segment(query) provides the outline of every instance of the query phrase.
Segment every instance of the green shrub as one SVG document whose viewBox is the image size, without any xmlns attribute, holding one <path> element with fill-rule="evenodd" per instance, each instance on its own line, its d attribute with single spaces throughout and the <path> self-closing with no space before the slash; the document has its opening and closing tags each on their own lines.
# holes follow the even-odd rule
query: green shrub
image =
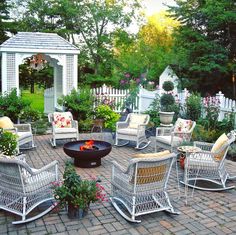
<svg viewBox="0 0 236 235">
<path fill-rule="evenodd" d="M 187 98 L 186 105 L 186 114 L 187 118 L 191 120 L 196 121 L 201 117 L 201 97 L 199 93 L 193 93 Z"/>
<path fill-rule="evenodd" d="M 166 93 L 162 94 L 161 98 L 160 96 L 161 111 L 168 112 L 174 112 L 176 108 L 175 102 L 175 98 L 173 97 L 172 90 L 174 89 L 174 85 L 173 82 L 169 81 L 165 81 L 163 84 L 163 89 L 164 89 Z"/>
<path fill-rule="evenodd" d="M 36 110 L 29 106 L 26 106 L 21 112 L 19 116 L 19 117 L 22 123 L 23 122 L 34 122 L 40 119 L 41 119 L 42 115 L 42 113 L 37 110 Z"/>
<path fill-rule="evenodd" d="M 209 129 L 207 130 L 204 126 L 197 124 L 195 128 L 194 129 L 192 137 L 193 142 L 194 141 L 199 141 L 208 142 L 212 143 L 216 141 L 216 140 L 220 135 L 220 133 L 213 129 L 214 130 Z"/>
<path fill-rule="evenodd" d="M 163 84 L 163 86 L 162 86 L 164 90 L 168 92 L 173 90 L 174 89 L 174 85 L 173 82 L 169 81 L 165 81 Z"/>
<path fill-rule="evenodd" d="M 16 89 L 14 89 L 9 93 L 5 93 L 0 95 L 0 115 L 10 117 L 15 124 L 20 116 L 20 114 L 26 107 L 30 106 L 30 102 L 21 98 L 21 96 L 17 96 L 17 92 Z"/>
<path fill-rule="evenodd" d="M 89 117 L 91 117 L 93 111 L 93 107 L 94 97 L 90 91 L 91 90 L 87 87 L 83 88 L 82 90 L 82 88 L 78 91 L 77 92 L 74 88 L 71 92 L 71 93 L 65 96 L 61 96 L 63 97 L 57 100 L 59 104 L 64 106 L 66 110 L 67 111 L 71 111 L 75 120 L 78 120 L 79 122 L 85 120 Z"/>
<path fill-rule="evenodd" d="M 14 155 L 17 153 L 17 149 L 16 151 L 17 145 L 17 135 L 12 133 L 13 132 L 5 131 L 2 129 L 0 129 L 0 151 L 4 154 L 9 156 Z"/>
</svg>

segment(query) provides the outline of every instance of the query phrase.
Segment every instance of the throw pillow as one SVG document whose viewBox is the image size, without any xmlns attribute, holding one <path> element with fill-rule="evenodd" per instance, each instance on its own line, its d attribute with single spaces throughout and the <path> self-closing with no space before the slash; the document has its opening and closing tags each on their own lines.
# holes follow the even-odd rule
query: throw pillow
<svg viewBox="0 0 236 235">
<path fill-rule="evenodd" d="M 144 124 L 147 116 L 146 115 L 138 114 L 131 114 L 130 116 L 130 120 L 128 128 L 137 129 L 138 127 L 138 125 L 143 124 Z"/>
<path fill-rule="evenodd" d="M 228 139 L 229 140 L 225 133 L 223 133 L 216 141 L 211 150 L 212 153 L 215 153 L 219 151 L 222 146 L 227 143 Z M 226 150 L 226 148 L 224 149 L 219 153 L 218 153 L 215 155 L 214 156 L 214 157 L 216 161 L 220 161 L 224 155 Z"/>
<path fill-rule="evenodd" d="M 189 120 L 178 118 L 175 124 L 174 132 L 187 132 L 191 129 L 193 122 L 190 120 Z"/>
<path fill-rule="evenodd" d="M 56 127 L 57 128 L 70 128 L 72 127 L 72 123 L 71 114 L 70 112 L 62 112 L 64 113 L 55 112 L 54 115 L 54 124 Z"/>
<path fill-rule="evenodd" d="M 0 119 L 0 128 L 7 129 L 15 128 L 14 127 L 14 125 L 10 118 L 6 116 L 2 117 Z"/>
</svg>

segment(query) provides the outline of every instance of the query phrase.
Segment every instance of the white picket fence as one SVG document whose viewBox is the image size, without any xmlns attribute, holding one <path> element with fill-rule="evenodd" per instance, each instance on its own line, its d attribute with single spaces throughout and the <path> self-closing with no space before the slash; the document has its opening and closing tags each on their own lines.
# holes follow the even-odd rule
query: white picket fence
<svg viewBox="0 0 236 235">
<path fill-rule="evenodd" d="M 102 87 L 91 89 L 91 91 L 100 101 L 105 99 L 114 103 L 114 110 L 121 113 L 124 102 L 129 95 L 130 91 L 127 89 L 116 89 L 111 87 L 104 84 Z M 158 89 L 154 91 L 149 91 L 140 86 L 139 91 L 131 108 L 132 108 L 133 112 L 140 113 L 144 112 L 148 110 L 151 103 L 152 103 L 156 96 L 161 94 L 161 90 Z M 234 113 L 236 110 L 236 101 L 225 97 L 223 93 L 219 92 L 213 97 L 211 97 L 212 100 L 216 99 L 219 100 L 220 111 L 218 120 L 220 121 L 227 115 L 233 111 Z M 54 88 L 50 88 L 45 90 L 44 97 L 44 112 L 47 113 L 55 111 L 54 102 Z M 181 105 L 184 105 L 189 94 L 189 92 L 186 88 L 182 91 L 175 95 Z M 204 98 L 203 101 L 204 103 Z"/>
</svg>

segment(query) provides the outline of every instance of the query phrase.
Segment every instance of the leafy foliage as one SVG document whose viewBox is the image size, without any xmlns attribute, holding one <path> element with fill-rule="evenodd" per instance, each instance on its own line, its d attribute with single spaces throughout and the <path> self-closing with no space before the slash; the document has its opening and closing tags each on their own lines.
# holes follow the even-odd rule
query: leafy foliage
<svg viewBox="0 0 236 235">
<path fill-rule="evenodd" d="M 172 91 L 174 87 L 173 83 L 170 81 L 165 81 L 163 84 L 163 89 L 164 89 L 166 93 L 162 94 L 162 96 L 160 98 L 161 110 L 165 112 L 173 112 L 175 109 L 175 98 L 173 96 Z"/>
<path fill-rule="evenodd" d="M 58 103 L 66 108 L 66 110 L 71 111 L 75 120 L 82 121 L 86 120 L 88 117 L 92 115 L 93 108 L 93 104 L 94 98 L 90 91 L 91 90 L 87 87 L 83 87 L 85 88 L 82 88 L 77 91 L 74 88 L 71 92 L 71 93 L 65 96 L 62 96 L 62 98 L 58 99 Z"/>
<path fill-rule="evenodd" d="M 4 131 L 3 129 L 0 129 L 0 151 L 4 154 L 8 156 L 15 155 L 17 151 L 16 149 L 17 147 L 17 135 L 13 133 L 8 131 Z"/>
<path fill-rule="evenodd" d="M 201 116 L 201 97 L 199 93 L 193 93 L 187 98 L 186 103 L 186 117 L 191 120 L 195 121 L 199 119 Z"/>
<path fill-rule="evenodd" d="M 119 120 L 120 116 L 120 115 L 113 111 L 110 106 L 106 105 L 100 105 L 96 107 L 94 114 L 96 119 L 103 119 L 104 121 L 104 127 L 112 130 L 113 132 L 116 128 L 116 122 Z"/>
<path fill-rule="evenodd" d="M 16 123 L 18 118 L 19 118 L 22 111 L 23 110 L 30 105 L 30 102 L 26 100 L 23 100 L 21 96 L 17 96 L 17 92 L 14 88 L 11 92 L 2 94 L 0 96 L 0 114 L 3 116 L 7 116 L 11 118 L 13 122 L 15 122 Z"/>
<path fill-rule="evenodd" d="M 234 61 L 236 52 L 235 40 L 236 36 L 236 13 L 235 15 L 236 6 L 234 0 L 204 0 L 206 1 L 198 0 L 186 1 L 180 0 L 176 0 L 177 6 L 171 7 L 171 12 L 173 16 L 181 22 L 181 26 L 176 30 L 175 39 L 176 37 L 175 46 L 175 60 L 178 65 L 179 71 L 183 77 L 188 77 L 193 80 L 195 80 L 196 88 L 204 93 L 207 91 L 213 93 L 220 89 L 232 96 L 232 93 L 230 87 L 232 74 L 235 73 L 236 65 Z"/>
</svg>

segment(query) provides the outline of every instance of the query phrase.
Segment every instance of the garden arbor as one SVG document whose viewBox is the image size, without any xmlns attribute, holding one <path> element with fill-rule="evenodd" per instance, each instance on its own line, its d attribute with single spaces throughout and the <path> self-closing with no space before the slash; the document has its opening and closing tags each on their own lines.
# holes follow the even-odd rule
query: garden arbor
<svg viewBox="0 0 236 235">
<path fill-rule="evenodd" d="M 19 94 L 19 65 L 23 63 L 25 58 L 33 57 L 34 58 L 43 58 L 44 61 L 48 62 L 50 66 L 54 68 L 54 107 L 58 106 L 57 105 L 57 100 L 61 95 L 65 95 L 69 93 L 73 88 L 77 89 L 77 76 L 78 72 L 77 59 L 79 52 L 78 48 L 58 35 L 54 33 L 26 32 L 19 32 L 14 36 L 4 42 L 4 43 L 0 45 L 0 49 L 2 60 L 1 66 L 2 74 L 2 93 L 9 91 L 14 88 L 18 89 L 17 90 L 17 94 Z"/>
</svg>

